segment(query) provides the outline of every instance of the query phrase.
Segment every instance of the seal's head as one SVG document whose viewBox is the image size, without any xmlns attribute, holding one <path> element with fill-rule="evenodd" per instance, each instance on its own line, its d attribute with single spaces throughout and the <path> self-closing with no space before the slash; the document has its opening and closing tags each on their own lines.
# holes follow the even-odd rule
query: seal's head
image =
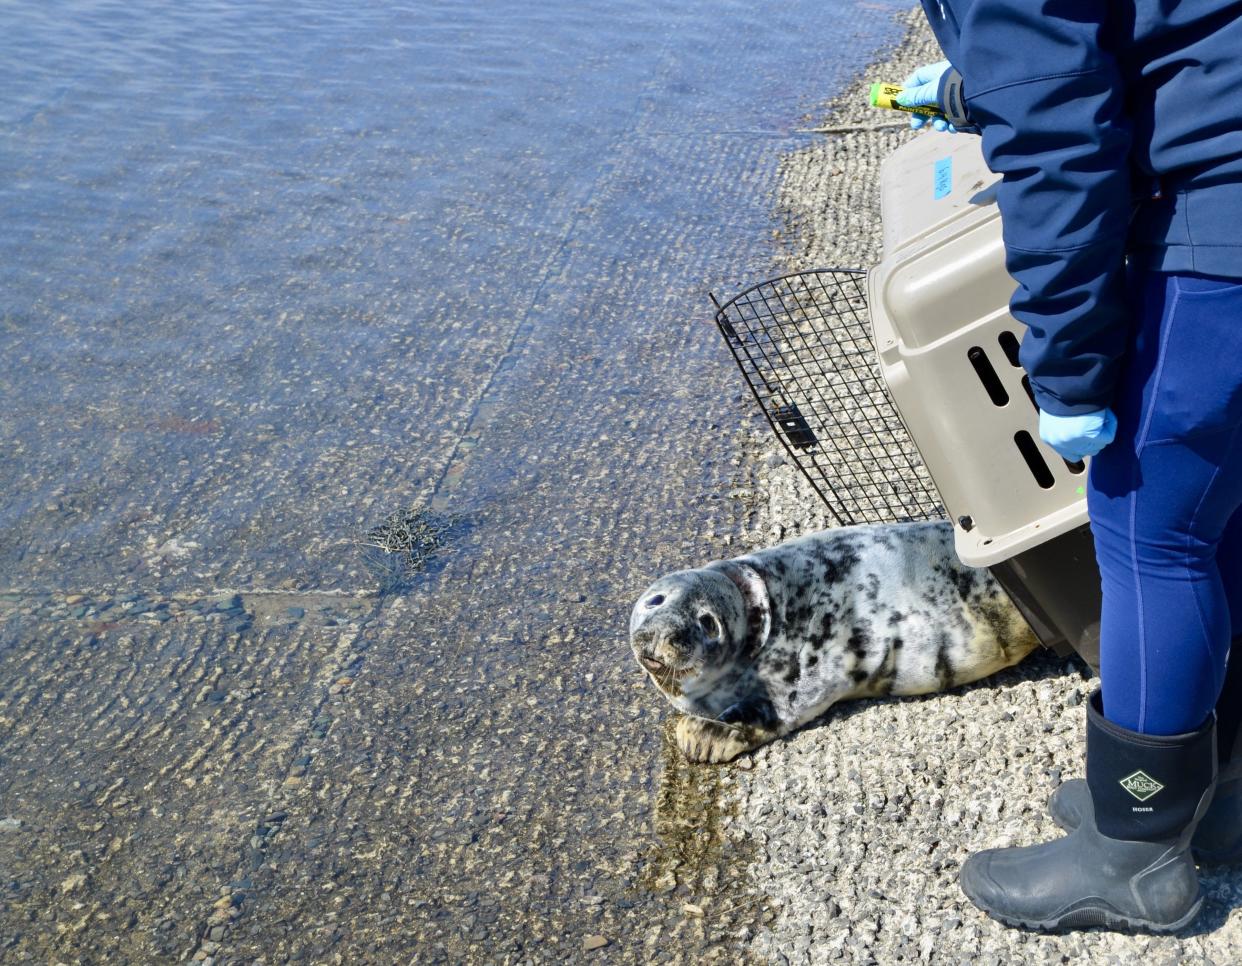
<svg viewBox="0 0 1242 966">
<path fill-rule="evenodd" d="M 671 697 L 681 696 L 693 683 L 714 678 L 717 673 L 757 654 L 767 638 L 770 627 L 770 601 L 762 577 L 750 567 L 733 560 L 715 562 L 703 568 L 673 572 L 657 580 L 639 597 L 630 617 L 630 640 L 635 657 L 659 688 Z"/>
</svg>

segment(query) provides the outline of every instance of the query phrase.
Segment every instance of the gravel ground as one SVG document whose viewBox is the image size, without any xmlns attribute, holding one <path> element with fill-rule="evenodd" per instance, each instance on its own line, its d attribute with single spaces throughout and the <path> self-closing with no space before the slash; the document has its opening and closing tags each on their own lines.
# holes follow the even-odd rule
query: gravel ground
<svg viewBox="0 0 1242 966">
<path fill-rule="evenodd" d="M 787 739 L 762 749 L 740 767 L 723 772 L 725 793 L 741 802 L 731 834 L 758 846 L 751 872 L 756 888 L 769 896 L 776 917 L 751 940 L 757 955 L 776 963 L 927 961 L 985 963 L 1233 963 L 1242 959 L 1242 869 L 1202 873 L 1206 901 L 1200 921 L 1177 937 L 1126 936 L 1092 929 L 1060 935 L 1030 934 L 1004 927 L 975 910 L 956 884 L 959 865 L 975 849 L 1045 840 L 1058 832 L 1044 809 L 1047 797 L 1061 781 L 1083 774 L 1084 698 L 1097 683 L 1084 663 L 1038 652 L 1027 661 L 982 683 L 931 697 L 855 702 Z M 909 13 L 909 33 L 888 58 L 868 71 L 816 121 L 840 131 L 786 157 L 779 190 L 791 271 L 824 266 L 867 267 L 880 255 L 879 161 L 914 134 L 865 106 L 869 79 L 901 80 L 915 66 L 941 57 L 918 9 Z M 828 514 L 767 432 L 758 432 L 744 445 L 760 476 L 758 528 L 746 537 L 755 546 L 832 525 Z"/>
</svg>

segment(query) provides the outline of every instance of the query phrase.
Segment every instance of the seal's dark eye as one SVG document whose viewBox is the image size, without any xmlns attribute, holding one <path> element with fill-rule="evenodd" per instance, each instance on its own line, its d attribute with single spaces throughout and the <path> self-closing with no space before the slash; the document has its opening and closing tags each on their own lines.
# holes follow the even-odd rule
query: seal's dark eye
<svg viewBox="0 0 1242 966">
<path fill-rule="evenodd" d="M 709 637 L 714 638 L 718 637 L 720 633 L 720 625 L 714 616 L 705 612 L 699 618 L 700 625 L 704 631 Z"/>
<path fill-rule="evenodd" d="M 656 607 L 663 603 L 665 599 L 664 595 L 655 595 L 646 601 L 646 606 L 650 608 L 652 607 Z"/>
</svg>

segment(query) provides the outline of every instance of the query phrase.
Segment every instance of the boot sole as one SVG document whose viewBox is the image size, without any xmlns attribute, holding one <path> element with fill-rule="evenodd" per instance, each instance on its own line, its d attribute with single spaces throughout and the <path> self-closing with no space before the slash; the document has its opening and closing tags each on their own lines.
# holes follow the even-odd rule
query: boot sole
<svg viewBox="0 0 1242 966">
<path fill-rule="evenodd" d="M 1127 916 L 1110 907 L 1086 906 L 1071 910 L 1058 917 L 1047 920 L 1029 920 L 1004 915 L 994 911 L 967 892 L 966 893 L 973 903 L 991 917 L 1009 926 L 1039 931 L 1053 931 L 1065 929 L 1100 927 L 1113 930 L 1134 931 L 1146 931 L 1160 934 L 1177 932 L 1190 924 L 1200 913 L 1204 899 L 1201 894 L 1186 914 L 1173 923 L 1159 923 Z"/>
</svg>

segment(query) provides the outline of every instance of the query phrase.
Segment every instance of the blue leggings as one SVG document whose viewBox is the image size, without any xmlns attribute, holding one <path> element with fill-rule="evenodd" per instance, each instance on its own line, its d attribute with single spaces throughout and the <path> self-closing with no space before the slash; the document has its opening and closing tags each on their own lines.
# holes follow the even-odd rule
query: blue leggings
<svg viewBox="0 0 1242 966">
<path fill-rule="evenodd" d="M 1091 460 L 1088 478 L 1088 509 L 1102 581 L 1101 682 L 1105 717 L 1133 731 L 1163 735 L 1186 733 L 1199 727 L 1222 694 L 1231 638 L 1242 634 L 1242 396 L 1242 281 L 1132 270 L 1129 289 L 1135 323 L 1113 405 L 1118 419 L 1117 438 Z M 1234 700 L 1239 668 L 1230 668 L 1230 688 L 1221 704 Z"/>
</svg>

